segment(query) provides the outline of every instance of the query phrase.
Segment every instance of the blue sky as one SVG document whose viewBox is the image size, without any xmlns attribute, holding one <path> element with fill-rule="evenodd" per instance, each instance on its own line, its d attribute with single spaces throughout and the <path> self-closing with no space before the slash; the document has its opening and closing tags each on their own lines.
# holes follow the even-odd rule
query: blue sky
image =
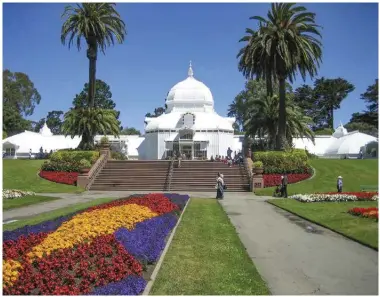
<svg viewBox="0 0 380 297">
<path fill-rule="evenodd" d="M 142 130 L 144 115 L 163 105 L 167 93 L 174 84 L 186 78 L 189 60 L 192 60 L 195 77 L 205 83 L 213 93 L 216 111 L 221 115 L 226 115 L 228 106 L 243 88 L 245 80 L 238 71 L 236 55 L 241 46 L 238 41 L 244 34 L 246 27 L 255 28 L 256 23 L 248 18 L 254 15 L 266 15 L 270 4 L 262 3 L 224 4 L 125 4 L 119 3 L 117 8 L 127 25 L 128 33 L 124 44 L 115 46 L 108 49 L 105 56 L 100 53 L 97 66 L 97 77 L 110 84 L 117 110 L 121 111 L 120 119 L 123 126 L 135 127 Z M 69 49 L 60 43 L 61 15 L 65 4 L 21 4 L 3 4 L 3 68 L 28 74 L 43 98 L 30 119 L 39 120 L 52 110 L 62 110 L 66 112 L 71 106 L 75 94 L 79 93 L 88 79 L 88 62 L 84 46 L 79 53 L 75 48 Z M 317 14 L 316 20 L 323 28 L 323 62 L 318 75 L 330 78 L 343 77 L 355 85 L 356 89 L 343 102 L 340 110 L 335 111 L 335 127 L 341 121 L 346 124 L 353 112 L 362 111 L 365 107 L 360 96 L 378 76 L 378 4 L 343 4 L 316 3 L 304 5 L 311 11 Z M 293 86 L 297 87 L 304 82 L 299 77 Z M 313 83 L 308 79 L 306 83 Z"/>
</svg>

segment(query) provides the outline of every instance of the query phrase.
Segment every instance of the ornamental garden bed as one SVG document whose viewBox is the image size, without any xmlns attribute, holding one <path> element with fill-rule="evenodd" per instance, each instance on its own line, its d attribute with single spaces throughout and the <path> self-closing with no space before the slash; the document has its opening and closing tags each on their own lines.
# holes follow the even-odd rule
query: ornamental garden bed
<svg viewBox="0 0 380 297">
<path fill-rule="evenodd" d="M 370 207 L 368 208 L 356 207 L 351 209 L 347 212 L 350 213 L 352 215 L 361 217 L 366 218 L 376 219 L 377 222 L 378 220 L 378 207 Z"/>
<path fill-rule="evenodd" d="M 276 186 L 281 184 L 281 178 L 282 174 L 265 174 L 263 175 L 264 183 L 264 187 L 271 187 Z M 310 173 L 294 173 L 296 174 L 289 173 L 291 174 L 287 174 L 289 184 L 300 182 L 300 181 L 305 180 L 311 177 L 313 175 Z"/>
<path fill-rule="evenodd" d="M 353 201 L 378 201 L 378 192 L 344 192 L 340 193 L 334 192 L 329 193 L 325 193 L 305 194 L 297 194 L 288 197 L 295 200 L 302 202 L 332 202 Z"/>
<path fill-rule="evenodd" d="M 179 217 L 189 199 L 189 195 L 167 194 L 148 194 L 146 195 L 135 195 L 93 207 L 32 226 L 25 226 L 13 231 L 4 231 L 3 236 L 3 291 L 5 295 L 81 295 L 85 294 L 98 295 L 137 295 L 142 293 L 152 270 L 166 244 L 166 239 L 176 224 Z"/>
</svg>

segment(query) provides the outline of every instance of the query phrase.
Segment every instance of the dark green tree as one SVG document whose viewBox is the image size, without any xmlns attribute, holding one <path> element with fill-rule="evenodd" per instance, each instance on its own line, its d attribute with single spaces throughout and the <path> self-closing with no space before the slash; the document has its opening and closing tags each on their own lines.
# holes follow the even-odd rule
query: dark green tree
<svg viewBox="0 0 380 297">
<path fill-rule="evenodd" d="M 153 114 L 149 112 L 147 113 L 146 113 L 145 117 L 149 117 L 153 118 L 154 117 L 158 117 L 162 115 L 164 112 L 165 114 L 165 108 L 163 107 L 157 107 L 159 108 L 155 108 Z"/>
<path fill-rule="evenodd" d="M 305 114 L 313 119 L 313 130 L 315 131 L 326 128 L 334 129 L 334 110 L 339 109 L 341 103 L 355 88 L 353 85 L 343 78 L 327 79 L 323 77 L 314 81 L 314 87 L 304 85 L 296 89 L 294 100 L 297 105 L 304 110 Z"/>
<path fill-rule="evenodd" d="M 106 83 L 105 82 L 99 79 L 96 80 L 96 90 L 95 91 L 94 103 L 93 103 L 94 108 L 106 109 L 106 110 L 115 110 L 116 119 L 118 120 L 120 115 L 120 111 L 115 110 L 116 103 L 112 100 L 112 92 L 111 92 L 110 86 Z M 83 90 L 80 93 L 75 96 L 75 98 L 73 99 L 73 107 L 79 109 L 79 108 L 87 108 L 90 107 L 88 100 L 87 99 L 89 95 L 89 84 L 88 83 L 85 83 Z M 119 126 L 122 131 L 121 122 L 119 121 Z"/>
<path fill-rule="evenodd" d="M 125 128 L 119 133 L 122 135 L 141 135 L 141 132 L 135 128 L 133 127 L 131 127 L 127 128 L 129 127 Z"/>
<path fill-rule="evenodd" d="M 239 69 L 246 77 L 250 78 L 254 75 L 260 78 L 265 78 L 267 82 L 273 77 L 279 82 L 279 111 L 278 132 L 276 144 L 276 149 L 283 149 L 284 140 L 286 137 L 286 80 L 293 82 L 298 72 L 305 81 L 307 74 L 313 78 L 317 73 L 322 56 L 322 45 L 320 40 L 321 34 L 319 31 L 319 27 L 315 22 L 315 14 L 307 11 L 305 7 L 301 6 L 297 6 L 293 3 L 273 3 L 266 19 L 260 16 L 250 17 L 259 22 L 259 27 L 257 31 L 252 30 L 250 38 L 243 38 L 243 41 L 247 43 L 239 53 L 240 58 L 239 65 Z"/>
<path fill-rule="evenodd" d="M 115 40 L 120 44 L 123 42 L 126 34 L 125 24 L 116 10 L 114 3 L 83 3 L 74 5 L 67 5 L 62 15 L 65 20 L 62 26 L 61 33 L 61 41 L 64 46 L 67 42 L 69 48 L 74 44 L 80 51 L 82 39 L 86 40 L 87 46 L 87 57 L 89 60 L 89 93 L 88 101 L 90 107 L 94 107 L 96 76 L 96 62 L 99 48 L 104 55 L 107 47 L 114 45 Z"/>
<path fill-rule="evenodd" d="M 378 79 L 376 79 L 375 83 L 367 88 L 367 91 L 363 94 L 361 94 L 361 99 L 365 101 L 366 103 L 367 110 L 362 113 L 360 113 L 356 114 L 354 121 L 359 122 L 366 123 L 373 126 L 377 128 L 378 126 Z"/>
</svg>

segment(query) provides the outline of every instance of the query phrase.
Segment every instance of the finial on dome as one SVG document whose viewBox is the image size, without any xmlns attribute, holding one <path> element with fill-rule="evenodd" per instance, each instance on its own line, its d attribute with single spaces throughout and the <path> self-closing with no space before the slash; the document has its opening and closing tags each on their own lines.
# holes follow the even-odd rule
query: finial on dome
<svg viewBox="0 0 380 297">
<path fill-rule="evenodd" d="M 194 74 L 192 68 L 192 63 L 190 59 L 188 74 L 189 77 L 193 77 Z"/>
</svg>

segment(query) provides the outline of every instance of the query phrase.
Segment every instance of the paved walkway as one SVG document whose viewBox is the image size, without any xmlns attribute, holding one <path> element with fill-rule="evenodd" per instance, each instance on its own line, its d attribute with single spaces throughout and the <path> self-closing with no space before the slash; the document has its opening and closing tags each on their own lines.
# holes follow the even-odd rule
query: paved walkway
<svg viewBox="0 0 380 297">
<path fill-rule="evenodd" d="M 265 202 L 265 198 L 255 197 L 240 197 L 243 199 L 233 199 L 227 194 L 225 200 L 220 202 L 234 225 L 248 253 L 254 262 L 259 272 L 268 284 L 273 295 L 297 295 L 301 294 L 312 295 L 378 295 L 378 252 L 368 248 L 326 229 L 310 223 Z"/>
<path fill-rule="evenodd" d="M 109 192 L 103 191 L 87 191 L 79 194 L 71 193 L 42 193 L 37 195 L 56 197 L 62 198 L 61 199 L 50 202 L 41 203 L 11 210 L 3 211 L 3 222 L 23 219 L 54 210 L 69 206 L 75 204 L 88 202 L 95 199 L 102 198 L 114 198 L 114 199 L 126 197 L 132 194 L 147 193 L 146 191 L 113 191 Z M 215 192 L 178 192 L 184 194 L 188 194 L 192 197 L 205 198 L 215 198 Z M 233 192 L 229 193 L 230 197 L 252 197 L 253 194 L 249 193 L 236 193 Z"/>
</svg>

